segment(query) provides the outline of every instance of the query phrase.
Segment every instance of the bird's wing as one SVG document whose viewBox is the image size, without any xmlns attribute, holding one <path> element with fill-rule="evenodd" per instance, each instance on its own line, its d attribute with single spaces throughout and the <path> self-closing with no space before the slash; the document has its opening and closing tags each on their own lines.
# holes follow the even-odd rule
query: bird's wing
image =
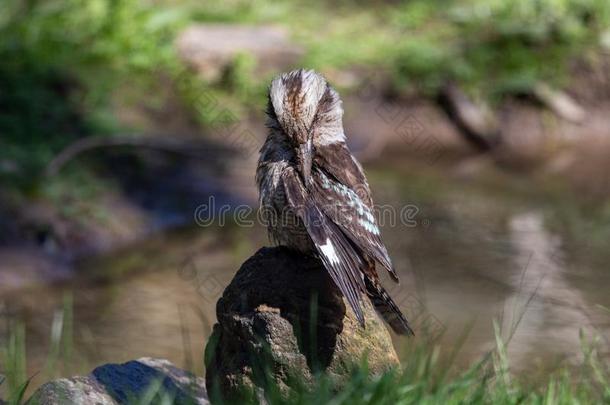
<svg viewBox="0 0 610 405">
<path fill-rule="evenodd" d="M 359 165 L 351 156 L 347 148 L 335 148 L 336 155 L 333 159 L 327 153 L 317 161 L 316 168 L 312 176 L 314 189 L 312 195 L 317 205 L 335 224 L 339 226 L 354 244 L 364 252 L 372 257 L 388 270 L 394 280 L 399 281 L 386 248 L 381 238 L 380 231 L 373 213 L 373 208 L 367 182 Z"/>
<path fill-rule="evenodd" d="M 316 166 L 323 168 L 328 174 L 342 184 L 344 184 L 357 193 L 360 198 L 368 207 L 372 209 L 373 203 L 369 186 L 360 163 L 353 157 L 345 142 L 338 142 L 316 148 L 314 159 Z"/>
<path fill-rule="evenodd" d="M 289 203 L 303 222 L 321 260 L 335 283 L 345 297 L 352 308 L 359 322 L 364 326 L 364 317 L 360 302 L 362 293 L 366 291 L 364 275 L 360 270 L 364 265 L 361 254 L 357 252 L 353 245 L 340 228 L 329 219 L 305 190 L 298 175 L 291 169 L 286 169 L 282 176 L 285 191 Z"/>
</svg>

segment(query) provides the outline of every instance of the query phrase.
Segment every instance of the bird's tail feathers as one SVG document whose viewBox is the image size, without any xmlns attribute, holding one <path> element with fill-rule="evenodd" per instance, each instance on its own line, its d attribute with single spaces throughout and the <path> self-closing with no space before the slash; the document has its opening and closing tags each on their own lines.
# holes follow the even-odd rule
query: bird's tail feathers
<svg viewBox="0 0 610 405">
<path fill-rule="evenodd" d="M 367 279 L 366 282 L 367 293 L 373 305 L 380 316 L 388 323 L 395 333 L 402 335 L 415 335 L 407 320 L 397 305 L 383 287 L 377 283 Z"/>
</svg>

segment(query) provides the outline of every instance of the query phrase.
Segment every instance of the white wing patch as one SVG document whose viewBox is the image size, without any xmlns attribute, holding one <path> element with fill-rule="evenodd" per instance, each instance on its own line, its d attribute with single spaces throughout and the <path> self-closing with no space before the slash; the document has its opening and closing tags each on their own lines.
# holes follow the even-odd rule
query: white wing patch
<svg viewBox="0 0 610 405">
<path fill-rule="evenodd" d="M 328 259 L 330 263 L 334 264 L 338 264 L 339 262 L 339 258 L 336 253 L 335 249 L 330 239 L 328 237 L 325 244 L 320 246 L 320 250 L 324 256 Z"/>
<path fill-rule="evenodd" d="M 380 231 L 377 226 L 375 219 L 369 208 L 365 205 L 357 194 L 352 190 L 346 186 L 337 182 L 332 182 L 324 173 L 320 172 L 323 189 L 332 190 L 336 193 L 342 196 L 349 207 L 354 208 L 358 215 L 358 222 L 365 230 L 375 235 L 380 235 Z M 326 199 L 332 204 L 336 203 L 329 194 Z M 346 213 L 342 212 L 346 219 L 351 220 L 353 218 Z"/>
</svg>

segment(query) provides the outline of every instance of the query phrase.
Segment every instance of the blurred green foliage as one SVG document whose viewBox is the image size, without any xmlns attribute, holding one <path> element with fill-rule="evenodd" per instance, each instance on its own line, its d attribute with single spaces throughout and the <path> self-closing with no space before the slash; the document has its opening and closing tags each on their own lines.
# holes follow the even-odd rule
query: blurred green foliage
<svg viewBox="0 0 610 405">
<path fill-rule="evenodd" d="M 315 67 L 372 65 L 390 72 L 397 87 L 410 86 L 423 93 L 433 95 L 448 80 L 459 82 L 468 89 L 485 97 L 492 98 L 526 91 L 539 81 L 547 81 L 557 85 L 565 84 L 569 63 L 576 57 L 583 57 L 590 51 L 598 49 L 602 37 L 610 28 L 610 2 L 602 0 L 436 0 L 432 1 L 415 0 L 388 4 L 374 9 L 359 5 L 350 6 L 344 17 L 320 23 L 317 33 L 306 40 L 310 46 L 309 61 Z"/>
<path fill-rule="evenodd" d="M 132 103 L 152 103 L 158 90 L 177 79 L 182 80 L 178 96 L 200 125 L 207 126 L 215 122 L 217 111 L 209 111 L 197 103 L 201 93 L 208 92 L 237 117 L 251 109 L 260 110 L 266 81 L 253 75 L 254 62 L 249 55 L 240 55 L 219 83 L 207 83 L 184 70 L 173 49 L 175 37 L 181 28 L 191 22 L 268 23 L 285 26 L 296 41 L 306 49 L 302 64 L 328 73 L 340 69 L 357 69 L 385 74 L 391 78 L 397 90 L 410 89 L 433 96 L 446 81 L 456 81 L 476 96 L 495 100 L 507 94 L 522 93 L 541 80 L 560 85 L 567 83 L 569 62 L 598 48 L 610 29 L 610 2 L 603 0 L 419 0 L 369 3 L 349 0 L 328 3 L 320 1 L 229 0 L 224 2 L 115 0 L 4 0 L 0 5 L 0 178 L 24 189 L 36 188 L 43 168 L 59 150 L 83 135 L 114 133 L 120 126 L 116 111 L 130 105 L 116 100 L 118 94 Z"/>
<path fill-rule="evenodd" d="M 566 78 L 569 62 L 598 44 L 601 33 L 610 26 L 610 3 L 597 0 L 521 0 L 503 1 L 494 0 L 490 1 L 475 1 L 450 7 L 447 12 L 449 25 L 446 33 L 437 38 L 441 43 L 450 44 L 443 60 L 448 70 L 442 73 L 449 78 L 479 89 L 489 96 L 525 92 L 539 81 L 549 81 L 559 85 Z M 405 74 L 410 74 L 409 63 L 405 63 Z"/>
<path fill-rule="evenodd" d="M 59 150 L 78 137 L 92 133 L 103 133 L 112 129 L 115 122 L 109 107 L 112 93 L 126 84 L 133 86 L 150 82 L 156 73 L 174 62 L 172 43 L 176 31 L 182 20 L 182 13 L 177 9 L 171 11 L 133 0 L 4 0 L 0 6 L 0 106 L 0 176 L 26 188 L 34 185 L 44 167 Z"/>
</svg>

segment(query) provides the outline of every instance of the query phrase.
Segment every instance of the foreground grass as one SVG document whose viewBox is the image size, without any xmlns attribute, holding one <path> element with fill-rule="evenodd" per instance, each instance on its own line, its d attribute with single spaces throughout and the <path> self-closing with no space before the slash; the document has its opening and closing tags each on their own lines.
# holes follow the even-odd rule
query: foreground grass
<svg viewBox="0 0 610 405">
<path fill-rule="evenodd" d="M 402 368 L 379 376 L 369 377 L 366 362 L 354 368 L 347 384 L 337 391 L 331 379 L 323 375 L 319 376 L 313 387 L 293 386 L 288 394 L 281 394 L 277 386 L 269 385 L 266 389 L 268 404 L 347 404 L 540 404 L 595 404 L 610 403 L 610 371 L 608 362 L 603 359 L 596 350 L 596 345 L 588 343 L 582 338 L 583 361 L 580 367 L 563 368 L 536 382 L 528 380 L 528 375 L 517 375 L 511 372 L 505 343 L 498 336 L 496 349 L 466 370 L 451 366 L 457 350 L 447 356 L 442 356 L 438 347 L 419 345 L 412 348 L 402 363 Z M 25 334 L 23 326 L 12 327 L 9 338 L 0 348 L 0 389 L 9 405 L 19 405 L 25 402 L 25 393 L 31 379 L 26 373 L 26 355 Z M 48 376 L 57 376 L 58 365 L 62 364 L 63 374 L 70 376 L 68 361 L 73 361 L 74 350 L 69 330 L 72 326 L 68 300 L 64 309 L 65 324 L 54 325 L 50 352 L 46 370 L 40 370 Z M 134 398 L 134 404 L 173 404 L 172 393 L 164 392 L 160 383 L 155 383 L 139 398 Z M 496 329 L 496 337 L 501 334 Z"/>
</svg>

